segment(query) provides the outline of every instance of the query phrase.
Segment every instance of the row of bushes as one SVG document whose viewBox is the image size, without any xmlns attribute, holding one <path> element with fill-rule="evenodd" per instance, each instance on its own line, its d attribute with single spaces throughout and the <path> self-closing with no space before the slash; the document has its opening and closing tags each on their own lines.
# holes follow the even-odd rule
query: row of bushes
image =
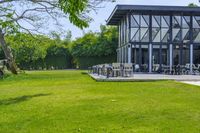
<svg viewBox="0 0 200 133">
<path fill-rule="evenodd" d="M 96 33 L 90 32 L 85 34 L 84 36 L 71 41 L 71 34 L 69 31 L 64 39 L 61 39 L 59 35 L 55 33 L 50 37 L 39 35 L 35 35 L 34 39 L 31 35 L 24 33 L 19 33 L 15 35 L 5 37 L 7 41 L 12 50 L 17 64 L 20 69 L 27 70 L 51 69 L 68 69 L 75 68 L 86 69 L 90 66 L 98 64 L 116 62 L 116 57 L 117 37 L 118 37 L 116 28 L 112 27 L 101 26 L 101 32 Z M 0 59 L 5 58 L 2 50 L 0 50 Z"/>
<path fill-rule="evenodd" d="M 112 56 L 114 55 L 110 56 L 98 57 L 80 57 L 75 60 L 77 65 L 77 67 L 81 68 L 82 69 L 86 69 L 91 66 L 99 64 L 110 63 L 115 62 L 116 60 L 116 56 Z"/>
</svg>

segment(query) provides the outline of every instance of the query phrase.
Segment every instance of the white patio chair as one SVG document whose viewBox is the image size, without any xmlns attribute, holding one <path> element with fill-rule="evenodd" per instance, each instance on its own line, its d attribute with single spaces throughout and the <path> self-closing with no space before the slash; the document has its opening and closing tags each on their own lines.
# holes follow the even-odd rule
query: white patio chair
<svg viewBox="0 0 200 133">
<path fill-rule="evenodd" d="M 139 64 L 135 64 L 134 70 L 135 72 L 139 72 L 140 68 Z"/>
<path fill-rule="evenodd" d="M 97 65 L 97 73 L 98 75 L 102 75 L 103 73 L 102 68 L 103 70 L 103 65 L 101 64 L 102 65 Z"/>
<path fill-rule="evenodd" d="M 158 64 L 154 64 L 153 66 L 153 70 L 154 72 L 158 72 L 160 67 L 160 65 Z"/>
<path fill-rule="evenodd" d="M 111 66 L 108 64 L 104 64 L 102 70 L 103 75 L 106 76 L 110 74 L 110 72 L 109 74 L 107 70 L 109 69 L 107 68 Z"/>
<path fill-rule="evenodd" d="M 121 72 L 121 63 L 112 63 L 112 75 L 118 77 L 116 76 L 120 76 Z"/>
<path fill-rule="evenodd" d="M 123 73 L 124 71 L 124 76 L 132 76 L 133 74 L 133 64 L 131 63 L 126 63 L 122 64 L 124 65 L 124 70 Z"/>
<path fill-rule="evenodd" d="M 199 75 L 200 74 L 199 71 L 198 66 L 197 66 L 194 64 L 192 64 L 193 73 L 196 75 Z"/>
</svg>

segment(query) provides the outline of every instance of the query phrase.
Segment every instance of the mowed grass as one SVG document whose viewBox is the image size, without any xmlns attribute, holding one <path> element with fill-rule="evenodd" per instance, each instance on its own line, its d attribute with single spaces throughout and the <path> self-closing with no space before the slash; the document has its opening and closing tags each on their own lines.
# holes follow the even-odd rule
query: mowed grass
<svg viewBox="0 0 200 133">
<path fill-rule="evenodd" d="M 39 71 L 27 72 L 18 76 L 11 76 L 0 81 L 0 133 L 83 133 L 164 133 L 200 133 L 200 87 L 179 83 L 172 81 L 142 82 L 97 82 L 92 79 L 82 71 L 66 71 Z"/>
</svg>

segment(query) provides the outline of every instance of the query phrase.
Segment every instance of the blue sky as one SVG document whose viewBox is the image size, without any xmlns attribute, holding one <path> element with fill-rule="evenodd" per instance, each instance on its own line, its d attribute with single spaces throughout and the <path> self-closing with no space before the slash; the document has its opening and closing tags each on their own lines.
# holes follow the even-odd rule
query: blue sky
<svg viewBox="0 0 200 133">
<path fill-rule="evenodd" d="M 106 24 L 105 20 L 107 19 L 113 10 L 116 5 L 119 4 L 124 4 L 141 5 L 169 5 L 184 6 L 188 5 L 190 3 L 194 3 L 200 5 L 198 1 L 200 0 L 117 0 L 117 2 L 113 3 L 104 3 L 104 8 L 99 9 L 97 12 L 97 14 L 95 13 L 91 13 L 90 15 L 94 20 L 90 23 L 90 27 L 86 29 L 82 30 L 79 29 L 68 22 L 64 22 L 65 24 L 65 28 L 66 30 L 70 30 L 72 31 L 72 35 L 73 39 L 82 36 L 84 32 L 92 31 L 96 32 L 99 31 L 99 26 L 102 24 Z"/>
</svg>

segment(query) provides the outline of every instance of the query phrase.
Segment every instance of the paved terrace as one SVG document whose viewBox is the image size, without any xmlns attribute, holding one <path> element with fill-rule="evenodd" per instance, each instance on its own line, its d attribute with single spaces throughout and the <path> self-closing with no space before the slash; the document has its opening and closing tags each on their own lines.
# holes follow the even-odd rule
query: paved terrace
<svg viewBox="0 0 200 133">
<path fill-rule="evenodd" d="M 150 81 L 163 80 L 167 80 L 184 81 L 191 81 L 195 82 L 200 81 L 200 75 L 172 75 L 156 74 L 133 74 L 133 76 L 131 77 L 112 77 L 106 78 L 106 76 L 99 75 L 95 74 L 89 74 L 91 77 L 97 81 L 111 81 L 115 82 L 117 81 L 121 82 L 132 81 Z"/>
</svg>

